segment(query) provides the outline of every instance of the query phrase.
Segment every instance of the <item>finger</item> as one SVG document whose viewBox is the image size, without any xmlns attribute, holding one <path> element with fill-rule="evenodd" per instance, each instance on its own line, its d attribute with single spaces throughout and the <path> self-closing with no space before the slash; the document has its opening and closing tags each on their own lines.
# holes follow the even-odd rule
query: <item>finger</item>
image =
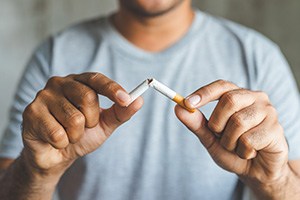
<svg viewBox="0 0 300 200">
<path fill-rule="evenodd" d="M 47 106 L 50 112 L 53 116 L 64 128 L 68 136 L 69 141 L 70 143 L 74 143 L 78 142 L 83 135 L 84 134 L 85 122 L 85 118 L 83 114 L 72 104 L 66 99 L 61 97 L 57 97 L 49 96 L 48 98 L 44 98 L 44 101 L 46 101 Z"/>
<path fill-rule="evenodd" d="M 251 159 L 255 157 L 256 157 L 258 151 L 263 150 L 263 148 L 265 152 L 284 152 L 285 148 L 285 143 L 281 143 L 284 145 L 278 145 L 279 141 L 284 141 L 283 130 L 279 123 L 274 123 L 274 121 L 267 118 L 269 118 L 268 116 L 260 125 L 250 130 L 245 133 L 239 138 L 236 150 L 236 152 L 239 156 L 240 157 L 244 159 Z M 272 148 L 276 148 L 277 149 L 272 149 Z"/>
<path fill-rule="evenodd" d="M 216 141 L 216 137 L 213 134 L 213 133 L 208 130 L 206 126 L 207 122 L 207 121 L 202 113 L 198 110 L 196 112 L 192 113 L 189 112 L 184 109 L 180 108 L 182 107 L 175 106 L 175 113 L 178 119 L 191 131 L 196 134 L 196 135 L 200 140 L 205 147 L 208 148 L 212 146 Z"/>
<path fill-rule="evenodd" d="M 185 100 L 185 105 L 190 108 L 198 108 L 212 101 L 217 100 L 224 94 L 230 91 L 234 90 L 239 89 L 239 87 L 230 82 L 228 82 L 223 80 L 219 80 L 203 87 L 196 91 L 188 97 Z"/>
<path fill-rule="evenodd" d="M 114 102 L 120 105 L 121 106 L 126 106 L 129 104 L 130 100 L 130 96 L 119 84 L 100 73 L 82 73 L 84 74 L 74 75 L 74 79 L 88 86 L 97 92 L 97 93 L 107 97 Z"/>
<path fill-rule="evenodd" d="M 193 114 L 187 111 L 181 107 L 177 105 L 175 108 L 176 115 L 181 122 L 198 137 L 201 142 L 207 150 L 210 155 L 217 164 L 224 169 L 238 174 L 242 174 L 244 169 L 246 168 L 247 163 L 233 153 L 228 151 L 221 146 L 218 140 L 214 135 L 207 127 L 207 122 L 205 118 L 201 112 L 197 109 Z"/>
<path fill-rule="evenodd" d="M 250 106 L 245 108 L 238 112 L 237 112 L 231 116 L 227 123 L 226 127 L 222 134 L 220 142 L 223 147 L 230 151 L 234 151 L 235 147 L 236 149 L 237 142 L 240 136 L 246 132 L 260 124 L 266 117 L 269 110 L 270 112 L 270 106 L 267 106 L 254 104 Z"/>
<path fill-rule="evenodd" d="M 63 127 L 56 120 L 45 106 L 36 106 L 36 104 L 32 103 L 25 110 L 23 114 L 24 123 L 26 124 L 26 127 L 24 127 L 29 134 L 23 136 L 25 140 L 26 139 L 35 140 L 40 140 L 51 145 L 55 148 L 57 149 L 61 149 L 66 148 L 69 143 L 69 141 L 66 133 Z M 30 127 L 28 127 L 28 124 L 30 124 Z"/>
<path fill-rule="evenodd" d="M 230 117 L 235 113 L 251 105 L 255 102 L 256 96 L 254 92 L 251 92 L 247 90 L 241 89 L 236 90 L 230 91 L 224 94 L 220 99 L 209 120 L 208 125 L 208 126 L 213 132 L 217 133 L 221 133 L 224 129 Z"/>
<path fill-rule="evenodd" d="M 115 129 L 127 121 L 141 108 L 143 104 L 143 100 L 142 97 L 139 97 L 127 107 L 123 107 L 116 104 L 115 104 L 111 107 L 109 109 L 103 110 L 103 111 L 100 115 L 100 122 L 102 126 L 107 137 L 111 135 Z"/>
<path fill-rule="evenodd" d="M 99 122 L 99 105 L 98 96 L 94 90 L 87 86 L 79 82 L 72 80 L 71 80 L 62 86 L 62 90 L 64 94 L 64 95 L 75 107 L 81 111 L 81 112 L 85 117 L 85 126 L 88 128 L 92 128 L 96 126 Z"/>
</svg>

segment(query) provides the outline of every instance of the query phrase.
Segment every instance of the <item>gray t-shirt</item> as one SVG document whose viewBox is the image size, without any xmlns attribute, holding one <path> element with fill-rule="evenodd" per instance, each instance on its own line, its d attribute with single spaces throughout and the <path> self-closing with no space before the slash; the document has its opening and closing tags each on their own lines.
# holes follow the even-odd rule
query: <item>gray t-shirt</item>
<svg viewBox="0 0 300 200">
<path fill-rule="evenodd" d="M 162 52 L 156 53 L 150 53 L 136 47 L 123 38 L 110 23 L 107 17 L 79 24 L 68 29 L 53 37 L 46 42 L 36 51 L 24 73 L 18 88 L 15 100 L 12 105 L 10 120 L 1 144 L 0 157 L 16 158 L 22 149 L 21 130 L 22 113 L 26 105 L 32 101 L 38 90 L 42 89 L 50 76 L 64 76 L 74 73 L 80 73 L 90 71 L 102 73 L 119 83 L 129 91 L 146 78 L 153 77 L 169 86 L 182 95 L 187 95 L 200 87 L 218 79 L 223 79 L 231 81 L 241 87 L 265 91 L 278 111 L 280 121 L 284 128 L 289 145 L 289 159 L 300 159 L 300 133 L 300 108 L 298 92 L 296 85 L 287 63 L 278 47 L 261 35 L 249 29 L 223 19 L 214 17 L 197 10 L 195 20 L 186 35 L 177 42 Z M 58 186 L 59 194 L 62 199 L 100 199 L 123 200 L 140 199 L 147 200 L 168 199 L 177 200 L 188 199 L 192 200 L 199 199 L 233 199 L 238 197 L 238 180 L 237 176 L 224 170 L 217 166 L 195 136 L 187 130 L 185 126 L 181 124 L 174 114 L 174 103 L 152 90 L 143 95 L 145 102 L 143 108 L 129 121 L 117 130 L 106 143 L 94 152 L 76 161 L 62 178 Z M 201 109 L 208 118 L 217 102 L 213 102 Z M 107 98 L 101 97 L 101 106 L 107 107 L 112 104 Z"/>
</svg>

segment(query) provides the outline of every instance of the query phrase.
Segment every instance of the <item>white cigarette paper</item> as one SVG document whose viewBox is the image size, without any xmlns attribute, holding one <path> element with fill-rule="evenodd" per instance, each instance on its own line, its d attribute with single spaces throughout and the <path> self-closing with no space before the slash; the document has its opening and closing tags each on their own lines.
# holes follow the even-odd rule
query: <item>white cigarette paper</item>
<svg viewBox="0 0 300 200">
<path fill-rule="evenodd" d="M 195 112 L 195 109 L 187 108 L 184 102 L 185 98 L 180 95 L 165 85 L 158 81 L 153 78 L 154 79 L 148 79 L 149 83 L 149 85 L 162 94 L 178 104 L 179 105 L 187 110 L 192 113 Z"/>
<path fill-rule="evenodd" d="M 195 109 L 191 109 L 185 106 L 184 101 L 184 97 L 183 97 L 174 91 L 158 81 L 153 78 L 149 78 L 136 87 L 136 88 L 129 93 L 131 98 L 129 105 L 140 96 L 150 88 L 148 87 L 152 87 L 159 92 L 170 99 L 190 112 L 195 112 Z"/>
<path fill-rule="evenodd" d="M 148 79 L 147 79 L 130 92 L 129 94 L 131 98 L 131 100 L 129 104 L 127 105 L 129 105 L 140 96 L 149 89 L 150 85 L 149 87 L 149 83 Z"/>
<path fill-rule="evenodd" d="M 148 79 L 150 83 L 149 84 L 149 85 L 162 94 L 167 97 L 171 99 L 172 100 L 176 97 L 177 93 L 166 86 L 155 79 L 154 78 L 152 79 Z"/>
</svg>

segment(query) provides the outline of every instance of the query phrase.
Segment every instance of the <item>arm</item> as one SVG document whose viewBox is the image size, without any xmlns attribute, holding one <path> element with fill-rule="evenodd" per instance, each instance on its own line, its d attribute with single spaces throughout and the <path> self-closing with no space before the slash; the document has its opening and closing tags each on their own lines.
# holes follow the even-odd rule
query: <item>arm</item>
<svg viewBox="0 0 300 200">
<path fill-rule="evenodd" d="M 24 160 L 21 156 L 15 160 L 11 160 L 1 159 L 1 165 L 6 165 L 7 168 L 1 170 L 0 181 L 0 199 L 25 199 L 23 200 L 30 199 L 51 199 L 55 189 L 55 187 L 60 177 L 43 177 L 34 172 Z"/>
<path fill-rule="evenodd" d="M 97 73 L 86 73 L 77 75 L 70 75 L 66 77 L 55 77 L 50 79 L 47 83 L 45 88 L 39 92 L 33 102 L 28 105 L 23 114 L 23 127 L 22 134 L 24 146 L 22 153 L 1 175 L 0 182 L 0 199 L 51 199 L 57 184 L 60 178 L 76 159 L 89 153 L 99 148 L 114 131 L 119 126 L 131 118 L 141 107 L 143 103 L 142 98 L 137 99 L 127 107 L 130 97 L 120 85 L 101 74 Z M 111 99 L 115 104 L 107 109 L 99 108 L 98 93 Z M 10 164 L 4 161 L 2 161 L 4 168 Z"/>
<path fill-rule="evenodd" d="M 212 101 L 217 100 L 219 101 L 208 121 L 200 111 L 191 114 L 178 106 L 176 108 L 176 115 L 200 140 L 216 163 L 221 167 L 226 170 L 237 174 L 241 180 L 253 190 L 256 195 L 262 199 L 278 199 L 282 200 L 287 199 L 291 200 L 296 199 L 300 199 L 300 182 L 298 174 L 300 170 L 299 165 L 299 161 L 288 161 L 288 148 L 283 129 L 278 121 L 276 109 L 271 105 L 268 97 L 265 93 L 247 90 L 238 87 L 232 83 L 220 80 L 203 87 L 192 94 L 185 102 L 188 107 L 193 108 L 198 108 Z"/>
</svg>

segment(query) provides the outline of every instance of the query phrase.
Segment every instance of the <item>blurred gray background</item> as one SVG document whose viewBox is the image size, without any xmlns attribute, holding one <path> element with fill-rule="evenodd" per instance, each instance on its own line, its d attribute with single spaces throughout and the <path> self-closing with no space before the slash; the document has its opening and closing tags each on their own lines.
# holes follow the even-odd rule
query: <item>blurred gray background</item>
<svg viewBox="0 0 300 200">
<path fill-rule="evenodd" d="M 35 47 L 50 35 L 73 23 L 96 16 L 102 15 L 112 12 L 117 6 L 117 0 L 11 0 L 0 0 L 0 103 L 0 137 L 7 122 L 8 111 L 13 98 L 16 86 L 26 63 Z M 255 29 L 263 33 L 277 43 L 278 43 L 291 65 L 299 84 L 300 82 L 300 1 L 298 0 L 195 0 L 194 5 L 207 12 L 227 18 Z"/>
</svg>

